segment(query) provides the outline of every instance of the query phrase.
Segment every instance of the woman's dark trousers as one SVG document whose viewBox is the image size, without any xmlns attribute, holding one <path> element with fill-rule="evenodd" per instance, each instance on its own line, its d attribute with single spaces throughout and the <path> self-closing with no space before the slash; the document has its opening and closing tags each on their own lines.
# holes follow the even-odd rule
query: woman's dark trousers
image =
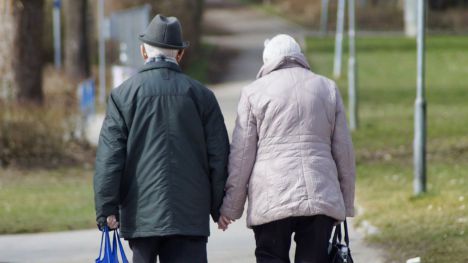
<svg viewBox="0 0 468 263">
<path fill-rule="evenodd" d="M 335 220 L 327 216 L 321 215 L 306 217 L 293 217 L 284 219 L 253 227 L 256 241 L 256 248 L 255 252 L 257 263 L 290 263 L 289 254 L 292 234 L 294 233 L 294 239 L 296 243 L 295 259 L 294 263 L 328 263 L 328 251 L 329 241 Z"/>
</svg>

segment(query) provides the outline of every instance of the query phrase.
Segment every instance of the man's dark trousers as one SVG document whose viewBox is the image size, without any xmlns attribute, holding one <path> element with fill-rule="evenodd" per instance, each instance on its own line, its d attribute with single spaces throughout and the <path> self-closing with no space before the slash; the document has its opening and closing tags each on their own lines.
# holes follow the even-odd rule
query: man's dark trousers
<svg viewBox="0 0 468 263">
<path fill-rule="evenodd" d="M 129 244 L 133 252 L 133 263 L 154 263 L 158 262 L 157 259 L 159 256 L 159 262 L 164 263 L 207 263 L 207 253 L 206 249 L 207 241 L 207 237 L 193 236 L 179 236 L 175 235 L 173 236 L 151 237 L 130 239 Z"/>
<path fill-rule="evenodd" d="M 321 215 L 316 216 L 300 217 L 293 217 L 284 219 L 253 227 L 257 246 L 255 253 L 257 259 L 257 263 L 290 263 L 289 254 L 292 234 L 295 233 L 294 238 L 296 244 L 295 263 L 325 263 L 329 262 L 328 255 L 328 249 L 329 241 L 335 220 L 327 216 Z"/>
</svg>

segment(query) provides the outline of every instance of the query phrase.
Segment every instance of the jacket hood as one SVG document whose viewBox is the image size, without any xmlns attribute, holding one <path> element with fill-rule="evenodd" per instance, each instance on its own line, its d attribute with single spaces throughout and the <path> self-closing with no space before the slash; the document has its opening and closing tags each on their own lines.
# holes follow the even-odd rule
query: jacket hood
<svg viewBox="0 0 468 263">
<path fill-rule="evenodd" d="M 295 53 L 297 54 L 288 55 L 272 61 L 263 65 L 257 75 L 257 79 L 269 74 L 270 73 L 276 70 L 280 69 L 296 67 L 300 67 L 311 70 L 310 69 L 310 67 L 305 57 L 302 53 Z"/>
</svg>

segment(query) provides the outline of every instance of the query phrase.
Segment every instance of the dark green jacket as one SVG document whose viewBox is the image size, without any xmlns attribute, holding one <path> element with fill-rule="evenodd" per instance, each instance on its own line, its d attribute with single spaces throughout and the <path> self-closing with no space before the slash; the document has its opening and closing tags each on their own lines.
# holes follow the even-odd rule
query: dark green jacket
<svg viewBox="0 0 468 263">
<path fill-rule="evenodd" d="M 125 238 L 173 235 L 186 235 L 209 236 L 209 217 L 210 213 L 216 222 L 219 217 L 219 208 L 222 202 L 227 174 L 227 160 L 229 148 L 228 137 L 222 114 L 214 94 L 200 83 L 183 74 L 176 64 L 164 61 L 148 63 L 134 76 L 112 91 L 108 101 L 107 112 L 101 132 L 97 152 L 94 184 L 96 212 L 98 221 L 112 214 L 120 215 L 121 234 Z"/>
</svg>

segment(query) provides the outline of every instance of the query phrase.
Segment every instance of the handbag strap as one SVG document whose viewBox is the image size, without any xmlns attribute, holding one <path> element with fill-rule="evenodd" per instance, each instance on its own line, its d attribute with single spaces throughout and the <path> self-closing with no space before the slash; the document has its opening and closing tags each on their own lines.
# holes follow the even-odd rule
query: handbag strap
<svg viewBox="0 0 468 263">
<path fill-rule="evenodd" d="M 120 238 L 118 231 L 119 230 L 115 230 L 114 233 L 114 243 L 116 239 L 117 241 L 121 257 L 123 263 L 128 263 L 128 260 L 125 254 Z"/>
<path fill-rule="evenodd" d="M 342 244 L 342 232 L 341 225 L 345 226 L 344 227 L 344 239 L 346 246 L 348 250 L 348 256 L 351 261 L 349 262 L 354 262 L 353 257 L 352 259 L 351 251 L 349 245 L 349 236 L 346 218 L 344 222 L 337 225 L 335 227 L 332 243 L 334 244 L 332 245 L 341 244 Z"/>
<path fill-rule="evenodd" d="M 111 263 L 111 257 L 110 259 L 111 251 L 111 247 L 109 234 L 109 230 L 107 226 L 105 226 L 104 229 L 103 233 L 105 238 L 105 243 L 104 250 L 105 248 L 104 258 L 107 262 L 105 263 Z"/>
<path fill-rule="evenodd" d="M 114 232 L 113 237 L 112 243 L 112 247 L 111 252 L 112 250 L 112 261 L 114 262 L 118 262 L 117 247 L 117 239 L 115 234 L 115 230 L 112 232 Z"/>
<path fill-rule="evenodd" d="M 345 242 L 348 248 L 349 248 L 349 236 L 347 224 L 347 223 L 346 219 L 343 224 L 344 224 L 344 236 Z"/>
<path fill-rule="evenodd" d="M 348 255 L 351 260 L 351 262 L 354 262 L 353 258 L 352 258 L 350 246 L 349 236 L 347 224 L 347 223 L 346 219 L 344 222 L 345 236 L 344 238 L 345 240 L 346 245 L 348 249 L 349 255 Z"/>
<path fill-rule="evenodd" d="M 116 247 L 116 243 L 115 234 L 114 235 L 113 246 L 111 246 L 110 238 L 109 234 L 109 230 L 107 226 L 104 226 L 102 230 L 101 240 L 99 252 L 99 255 L 95 262 L 100 262 L 111 263 L 115 260 L 112 259 L 115 258 L 114 254 L 114 248 Z M 122 257 L 123 263 L 128 263 L 128 261 L 124 254 L 122 254 L 123 256 Z M 118 241 L 121 247 L 121 253 L 123 253 L 123 249 L 119 238 Z M 102 255 L 103 251 L 103 244 L 104 246 L 104 255 Z"/>
<path fill-rule="evenodd" d="M 102 249 L 104 241 L 104 231 L 102 231 L 101 241 L 100 244 L 99 255 L 97 259 L 96 260 L 97 263 L 101 258 L 102 254 Z"/>
<path fill-rule="evenodd" d="M 342 224 L 344 227 L 344 239 L 345 243 L 349 248 L 349 234 L 347 224 L 347 220 L 343 221 L 345 222 L 339 224 L 335 226 L 335 229 L 333 238 L 333 242 L 341 243 L 343 239 L 342 232 Z"/>
<path fill-rule="evenodd" d="M 337 225 L 334 227 L 334 231 L 333 240 L 332 238 L 333 243 L 341 243 L 342 238 L 341 233 L 341 223 Z"/>
</svg>

